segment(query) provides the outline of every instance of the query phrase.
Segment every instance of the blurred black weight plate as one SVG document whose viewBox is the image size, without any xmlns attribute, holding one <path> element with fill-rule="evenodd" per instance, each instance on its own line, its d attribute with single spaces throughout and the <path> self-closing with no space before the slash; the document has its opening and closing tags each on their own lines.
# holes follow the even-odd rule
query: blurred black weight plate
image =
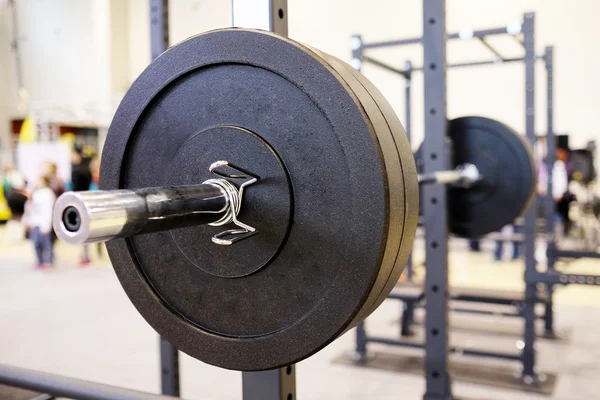
<svg viewBox="0 0 600 400">
<path fill-rule="evenodd" d="M 200 183 L 209 178 L 208 167 L 214 161 L 225 159 L 260 176 L 261 180 L 245 191 L 240 220 L 257 228 L 258 234 L 231 246 L 217 246 L 209 240 L 222 227 L 200 226 L 110 241 L 107 245 L 113 265 L 126 293 L 145 319 L 177 348 L 205 362 L 230 369 L 245 370 L 271 369 L 296 362 L 312 355 L 359 321 L 358 316 L 372 311 L 372 291 L 382 291 L 381 279 L 390 277 L 380 269 L 392 270 L 396 261 L 403 230 L 412 227 L 404 222 L 405 210 L 416 209 L 417 196 L 398 187 L 397 177 L 402 175 L 399 150 L 382 149 L 382 143 L 392 143 L 388 126 L 373 106 L 371 113 L 364 112 L 363 100 L 326 60 L 309 48 L 271 33 L 240 29 L 226 29 L 195 36 L 169 49 L 152 63 L 133 84 L 120 105 L 109 130 L 102 161 L 101 182 L 102 189 L 136 188 Z M 405 179 L 416 186 L 416 175 L 408 175 Z M 390 208 L 403 203 L 403 210 Z"/>
<path fill-rule="evenodd" d="M 451 232 L 459 236 L 472 238 L 496 231 L 511 223 L 525 212 L 535 196 L 536 176 L 535 166 L 530 147 L 523 137 L 507 126 L 497 121 L 488 118 L 468 116 L 449 121 L 448 134 L 452 142 L 453 166 L 469 163 L 476 165 L 483 179 L 469 189 L 456 186 L 448 186 L 449 228 Z"/>
<path fill-rule="evenodd" d="M 449 121 L 448 132 L 450 143 L 449 153 L 451 168 L 467 163 L 475 164 L 483 176 L 482 180 L 470 188 L 449 185 L 448 190 L 449 231 L 458 236 L 474 238 L 496 231 L 509 224 L 525 212 L 535 194 L 536 175 L 534 162 L 529 144 L 511 128 L 497 121 L 485 117 L 467 116 Z M 423 151 L 421 145 L 414 155 L 418 172 L 423 174 Z"/>
</svg>

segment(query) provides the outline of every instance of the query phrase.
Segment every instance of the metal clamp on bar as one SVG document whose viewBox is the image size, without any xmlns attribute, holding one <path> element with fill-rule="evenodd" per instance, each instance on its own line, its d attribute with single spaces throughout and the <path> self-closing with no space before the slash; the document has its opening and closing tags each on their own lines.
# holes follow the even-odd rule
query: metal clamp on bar
<svg viewBox="0 0 600 400">
<path fill-rule="evenodd" d="M 213 236 L 212 241 L 217 244 L 227 245 L 255 234 L 256 229 L 241 222 L 236 218 L 241 208 L 243 189 L 258 181 L 258 177 L 230 164 L 226 161 L 217 161 L 210 166 L 210 171 L 223 178 L 211 179 L 197 185 L 101 191 L 67 192 L 60 196 L 54 207 L 53 218 L 53 226 L 58 238 L 70 244 L 84 244 L 185 227 L 203 224 L 218 226 L 233 223 L 240 228 L 224 231 Z M 245 179 L 239 189 L 227 179 Z M 226 167 L 235 170 L 235 174 L 226 174 L 217 169 Z"/>
<path fill-rule="evenodd" d="M 419 184 L 453 184 L 465 187 L 471 187 L 482 179 L 482 176 L 476 166 L 470 163 L 466 163 L 458 166 L 454 170 L 440 171 L 432 172 L 434 173 L 419 174 L 418 177 Z"/>
</svg>

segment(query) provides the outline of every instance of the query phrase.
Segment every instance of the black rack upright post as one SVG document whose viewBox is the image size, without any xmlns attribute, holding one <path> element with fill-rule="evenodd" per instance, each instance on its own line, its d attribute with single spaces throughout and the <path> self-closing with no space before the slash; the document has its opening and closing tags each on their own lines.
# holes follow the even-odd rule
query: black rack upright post
<svg viewBox="0 0 600 400">
<path fill-rule="evenodd" d="M 544 202 L 544 217 L 546 225 L 546 231 L 548 243 L 548 247 L 554 250 L 555 246 L 555 225 L 554 221 L 555 211 L 555 205 L 553 197 L 553 168 L 556 158 L 555 145 L 555 136 L 553 126 L 553 46 L 548 46 L 545 50 L 544 58 L 547 75 L 547 130 L 546 137 L 547 153 L 546 158 L 547 178 L 547 193 Z M 544 320 L 545 332 L 546 336 L 555 337 L 553 326 L 553 298 L 554 286 L 549 283 L 546 288 L 549 299 L 545 309 Z M 550 273 L 555 271 L 555 260 L 554 252 L 550 250 L 547 260 L 547 269 Z"/>
<path fill-rule="evenodd" d="M 405 122 L 404 124 L 407 137 L 411 144 L 411 132 L 412 128 L 411 113 L 411 98 L 412 76 L 412 71 L 413 67 L 411 61 L 407 60 L 404 65 L 405 73 L 403 76 L 405 79 Z M 414 319 L 415 302 L 401 302 L 402 311 L 401 312 L 402 317 L 400 334 L 404 337 L 413 335 L 410 328 Z M 414 274 L 414 268 L 412 254 L 411 250 L 406 266 L 406 278 L 409 283 L 413 282 Z"/>
<path fill-rule="evenodd" d="M 412 129 L 411 112 L 411 98 L 412 76 L 412 71 L 413 67 L 411 61 L 406 60 L 404 67 L 405 69 L 405 74 L 403 75 L 405 79 L 405 121 L 404 125 L 406 133 L 409 143 L 411 143 L 411 133 Z M 413 269 L 412 250 L 407 261 L 406 269 L 407 279 L 409 282 L 413 282 L 413 276 L 414 272 Z M 411 302 L 410 307 L 414 308 L 414 306 Z"/>
<path fill-rule="evenodd" d="M 288 15 L 287 0 L 232 0 L 232 8 L 233 26 L 249 28 L 256 28 L 270 31 L 283 36 L 288 36 Z M 255 372 L 242 372 L 243 392 L 243 400 L 296 400 L 296 376 L 295 366 L 291 365 L 279 369 Z M 269 18 L 264 18 L 266 13 Z"/>
<path fill-rule="evenodd" d="M 404 77 L 405 79 L 405 125 L 404 123 L 406 133 L 409 143 L 411 142 L 412 125 L 411 114 L 411 96 L 412 78 L 412 74 L 413 66 L 411 61 L 407 60 L 404 65 L 405 71 Z"/>
<path fill-rule="evenodd" d="M 535 378 L 535 309 L 537 293 L 537 283 L 535 279 L 537 272 L 535 256 L 536 219 L 537 209 L 535 198 L 525 215 L 524 227 L 525 247 L 525 280 L 526 284 L 525 293 L 524 328 L 524 346 L 522 352 L 522 379 L 527 384 L 533 383 Z M 531 143 L 535 143 L 535 64 L 536 60 L 534 35 L 535 31 L 534 13 L 525 13 L 522 27 L 523 33 L 523 44 L 525 48 L 525 59 L 526 133 L 527 138 Z"/>
<path fill-rule="evenodd" d="M 150 12 L 150 33 L 151 61 L 156 58 L 168 48 L 169 44 L 169 0 L 149 0 Z"/>
<path fill-rule="evenodd" d="M 423 197 L 426 256 L 426 267 L 425 292 L 427 301 L 425 355 L 426 400 L 451 400 L 451 383 L 448 370 L 449 341 L 448 332 L 448 240 L 446 187 L 442 185 L 429 185 L 423 188 Z M 424 173 L 447 169 L 449 163 L 446 151 L 446 41 L 445 0 L 423 0 L 423 33 L 422 40 L 424 52 L 424 130 L 426 134 L 423 143 Z"/>
<path fill-rule="evenodd" d="M 155 59 L 169 47 L 169 19 L 168 0 L 149 0 L 150 22 L 150 38 L 151 60 Z M 180 396 L 179 362 L 178 357 L 178 351 L 172 344 L 162 337 L 159 340 L 161 372 L 161 393 L 173 396 Z"/>
<path fill-rule="evenodd" d="M 243 400 L 296 400 L 295 366 L 288 366 L 276 370 L 272 370 L 256 372 L 243 372 L 242 378 L 243 388 Z"/>
<path fill-rule="evenodd" d="M 160 336 L 160 347 L 161 369 L 161 393 L 166 395 L 175 396 L 180 396 L 179 360 L 178 351 L 171 343 L 164 338 Z"/>
</svg>

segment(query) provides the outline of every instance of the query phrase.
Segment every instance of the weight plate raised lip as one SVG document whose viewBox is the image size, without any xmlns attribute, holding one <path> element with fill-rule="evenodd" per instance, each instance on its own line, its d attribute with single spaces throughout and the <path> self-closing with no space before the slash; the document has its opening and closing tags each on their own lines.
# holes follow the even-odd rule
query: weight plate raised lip
<svg viewBox="0 0 600 400">
<path fill-rule="evenodd" d="M 174 46 L 154 61 L 134 83 L 116 112 L 107 140 L 102 162 L 101 185 L 103 189 L 116 189 L 121 187 L 120 167 L 126 155 L 129 138 L 145 109 L 158 94 L 174 80 L 186 73 L 205 66 L 227 63 L 246 64 L 272 71 L 284 77 L 311 96 L 314 102 L 322 106 L 341 140 L 352 141 L 351 132 L 355 131 L 358 118 L 355 111 L 352 120 L 348 120 L 348 107 L 358 110 L 358 101 L 347 85 L 330 66 L 307 48 L 287 39 L 269 33 L 240 29 L 225 29 L 200 35 Z M 147 283 L 140 269 L 128 240 L 116 240 L 107 244 L 119 280 L 133 303 L 148 322 L 179 349 L 203 361 L 229 369 L 246 370 L 270 369 L 296 362 L 318 351 L 346 330 L 366 300 L 376 279 L 377 270 L 350 262 L 341 269 L 336 280 L 317 306 L 293 326 L 269 335 L 241 340 L 214 335 L 189 324 L 165 305 Z M 361 214 L 362 206 L 372 200 L 360 193 L 384 193 L 384 178 L 381 168 L 382 161 L 376 152 L 370 153 L 365 149 L 358 158 L 356 154 L 348 155 L 348 183 L 356 195 L 356 200 L 352 207 L 352 230 L 373 219 Z M 381 237 L 364 239 L 380 243 L 372 250 L 380 265 L 387 237 L 387 226 L 381 226 Z M 315 81 L 314 75 L 326 71 L 326 80 Z M 296 65 L 289 60 L 303 59 L 306 65 Z M 362 117 L 363 131 L 369 130 Z M 330 93 L 320 93 L 325 86 Z"/>
<path fill-rule="evenodd" d="M 377 124 L 377 132 L 380 139 L 388 170 L 391 205 L 392 210 L 398 211 L 400 215 L 392 215 L 392 221 L 396 221 L 398 236 L 389 237 L 390 245 L 389 261 L 383 265 L 376 284 L 369 298 L 365 303 L 352 325 L 356 325 L 363 320 L 379 306 L 396 284 L 407 262 L 415 235 L 417 218 L 412 214 L 418 208 L 418 185 L 413 155 L 404 130 L 394 111 L 380 92 L 364 76 L 344 62 L 330 55 L 323 54 L 324 58 L 336 69 L 359 96 L 367 112 Z M 415 172 L 405 176 L 404 169 Z M 384 113 L 383 107 L 389 114 Z M 410 192 L 410 188 L 417 189 Z M 393 209 L 398 206 L 398 210 Z"/>
<path fill-rule="evenodd" d="M 419 209 L 419 193 L 418 178 L 415 161 L 407 135 L 396 113 L 380 91 L 363 75 L 348 65 L 347 67 L 367 90 L 381 111 L 392 135 L 401 165 L 402 171 L 402 180 L 404 203 L 404 227 L 395 265 L 391 272 L 385 285 L 379 296 L 373 303 L 368 313 L 373 312 L 386 298 L 396 284 L 404 269 L 411 253 L 418 223 Z"/>
</svg>

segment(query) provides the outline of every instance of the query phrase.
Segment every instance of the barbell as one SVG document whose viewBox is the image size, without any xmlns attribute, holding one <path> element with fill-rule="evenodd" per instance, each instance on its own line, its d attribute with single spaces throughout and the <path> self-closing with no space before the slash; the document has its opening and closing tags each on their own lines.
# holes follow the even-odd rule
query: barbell
<svg viewBox="0 0 600 400">
<path fill-rule="evenodd" d="M 58 236 L 69 243 L 105 242 L 116 273 L 131 302 L 155 330 L 187 354 L 211 364 L 235 370 L 265 370 L 291 364 L 310 356 L 366 318 L 387 296 L 399 278 L 411 250 L 418 219 L 419 183 L 454 183 L 450 191 L 481 191 L 480 202 L 487 203 L 502 190 L 491 168 L 515 167 L 513 159 L 524 156 L 523 165 L 532 165 L 526 144 L 507 159 L 495 158 L 493 167 L 485 164 L 489 159 L 473 156 L 457 158 L 454 170 L 419 175 L 405 132 L 390 105 L 366 78 L 335 57 L 271 33 L 244 29 L 223 29 L 195 36 L 170 48 L 147 67 L 129 89 L 117 110 L 108 133 L 102 156 L 100 192 L 65 193 L 56 202 L 53 223 Z M 488 150 L 485 130 L 481 130 L 480 150 Z M 456 144 L 479 152 L 474 146 L 455 139 Z"/>
</svg>

